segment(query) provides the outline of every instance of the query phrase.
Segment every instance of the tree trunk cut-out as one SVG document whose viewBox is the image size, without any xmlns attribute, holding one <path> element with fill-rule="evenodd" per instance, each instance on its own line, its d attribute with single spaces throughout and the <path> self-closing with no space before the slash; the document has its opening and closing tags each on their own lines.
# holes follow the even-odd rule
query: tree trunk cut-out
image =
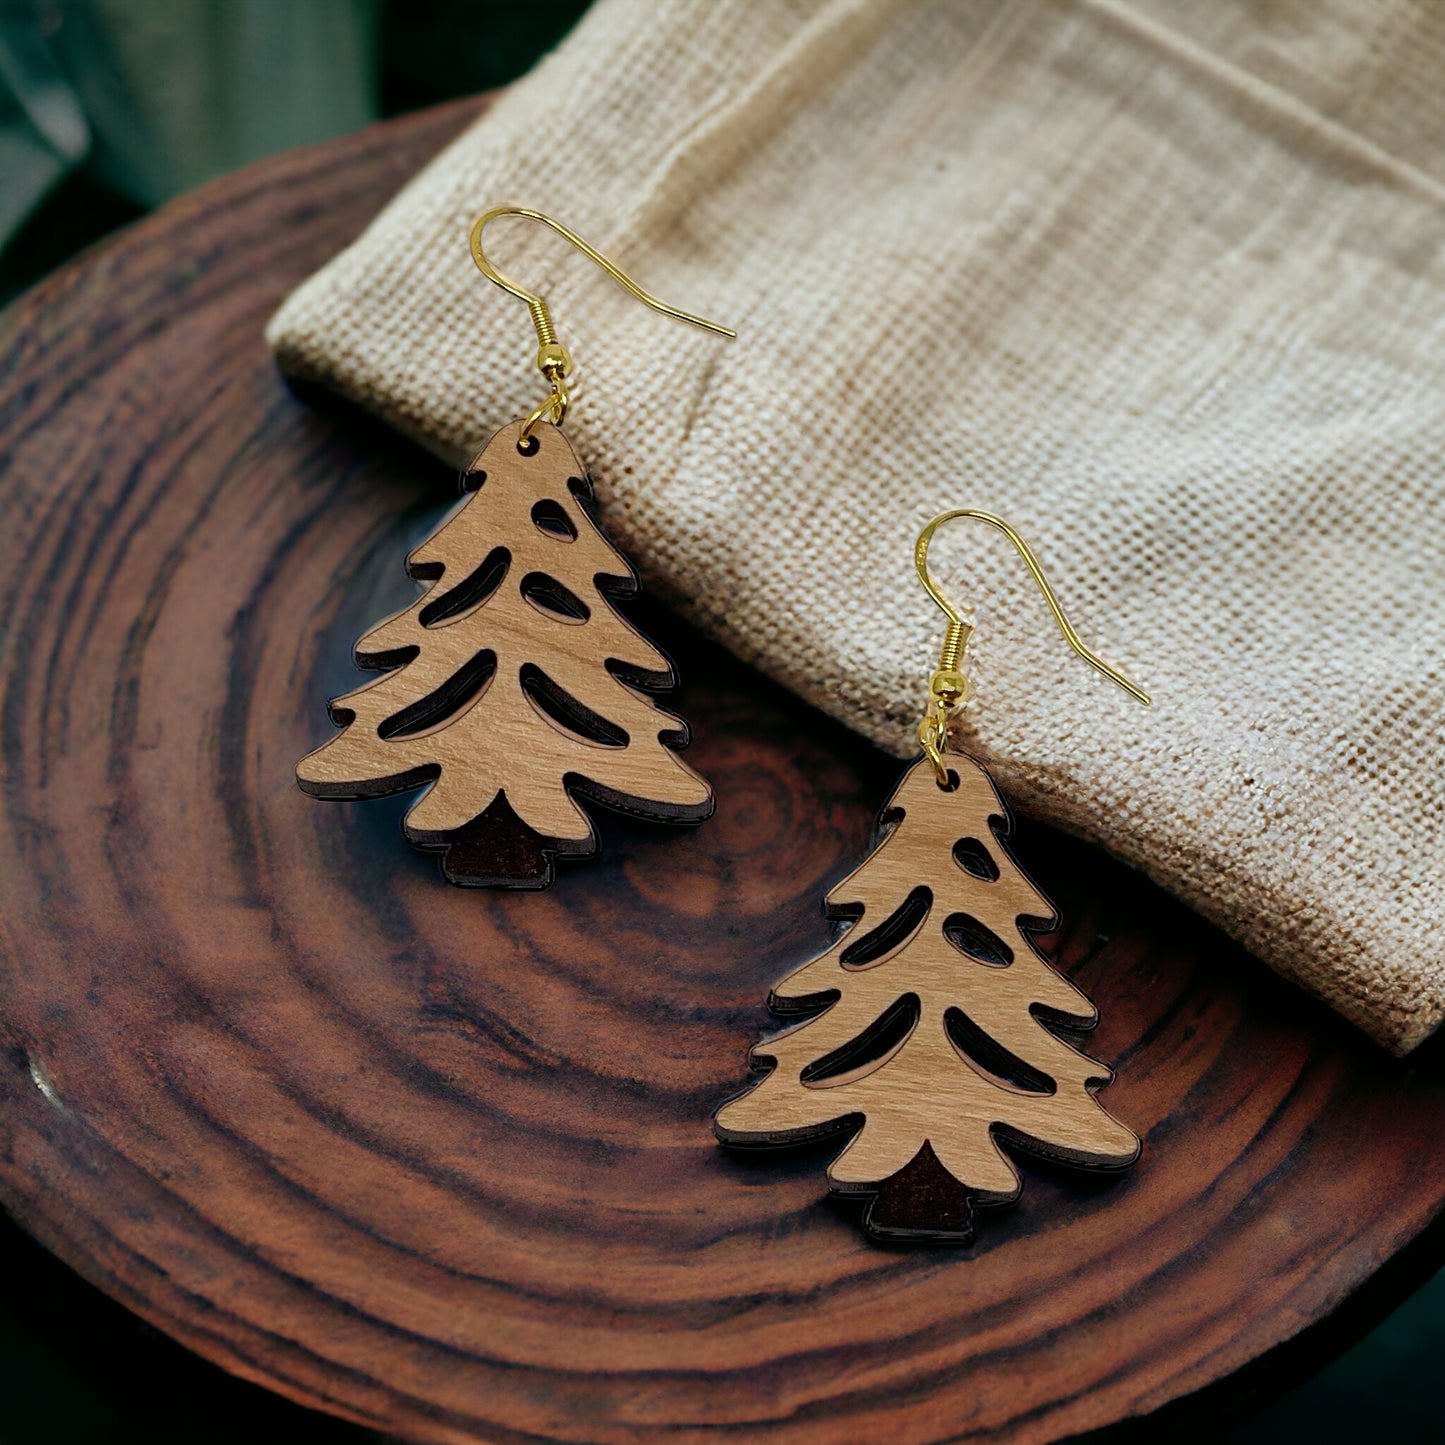
<svg viewBox="0 0 1445 1445">
<path fill-rule="evenodd" d="M 869 858 L 827 897 L 831 916 L 856 921 L 828 952 L 797 970 L 775 988 L 770 1003 L 778 1014 L 811 1013 L 806 1020 L 754 1047 L 754 1062 L 774 1065 L 749 1091 L 720 1108 L 715 1125 L 719 1140 L 732 1145 L 779 1145 L 811 1141 L 854 1119 L 862 1122 L 827 1174 L 835 1192 L 873 1196 L 863 1224 L 875 1238 L 967 1241 L 973 1235 L 973 1205 L 1009 1202 L 1020 1194 L 1020 1178 L 1000 1139 L 1075 1166 L 1118 1170 L 1136 1161 L 1140 1140 L 1105 1111 L 1094 1095 L 1113 1074 L 1049 1028 L 1050 1018 L 1075 1029 L 1093 1027 L 1098 1013 L 1035 949 L 1024 927 L 1048 925 L 1056 912 L 1004 849 L 1008 813 L 985 770 L 965 756 L 948 758 L 957 787 L 940 788 L 929 760 L 921 758 L 905 776 L 879 820 L 888 831 Z"/>
<path fill-rule="evenodd" d="M 374 798 L 425 786 L 404 819 L 405 834 L 417 847 L 445 850 L 442 868 L 449 881 L 477 886 L 545 887 L 557 856 L 584 857 L 596 852 L 595 832 L 578 796 L 642 818 L 677 823 L 700 822 L 714 810 L 711 789 L 673 751 L 687 742 L 687 727 L 647 696 L 674 685 L 671 662 L 616 612 L 611 600 L 636 591 L 636 575 L 584 511 L 585 473 L 562 431 L 539 425 L 530 451 L 520 450 L 520 421 L 495 434 L 463 480 L 468 499 L 407 560 L 410 576 L 432 584 L 410 607 L 371 630 L 356 646 L 357 664 L 385 675 L 331 703 L 331 718 L 344 729 L 297 765 L 298 782 L 312 796 L 334 799 Z"/>
</svg>

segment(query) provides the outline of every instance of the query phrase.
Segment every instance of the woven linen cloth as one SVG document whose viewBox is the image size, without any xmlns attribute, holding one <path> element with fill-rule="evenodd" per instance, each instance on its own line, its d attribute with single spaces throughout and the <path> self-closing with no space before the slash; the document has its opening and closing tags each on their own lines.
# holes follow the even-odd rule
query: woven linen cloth
<svg viewBox="0 0 1445 1445">
<path fill-rule="evenodd" d="M 282 368 L 347 393 L 455 464 L 544 395 L 525 308 L 478 275 L 465 244 L 471 221 L 492 204 L 532 205 L 570 225 L 664 299 L 737 327 L 732 343 L 656 317 L 550 232 L 515 219 L 488 228 L 488 254 L 501 270 L 549 297 L 580 377 L 567 430 L 593 470 L 608 527 L 654 587 L 735 652 L 896 755 L 910 755 L 943 620 L 912 574 L 912 540 L 931 514 L 962 505 L 1000 512 L 1033 543 L 1082 637 L 1154 694 L 1143 709 L 1071 655 L 1004 539 L 965 522 L 939 533 L 934 572 L 978 623 L 964 736 L 1014 801 L 1124 857 L 1399 1053 L 1421 1042 L 1445 1012 L 1442 836 L 1445 680 L 1445 5 L 1331 0 L 911 4 L 898 0 L 601 0 L 567 41 L 410 184 L 356 243 L 290 297 L 268 331 Z"/>
</svg>

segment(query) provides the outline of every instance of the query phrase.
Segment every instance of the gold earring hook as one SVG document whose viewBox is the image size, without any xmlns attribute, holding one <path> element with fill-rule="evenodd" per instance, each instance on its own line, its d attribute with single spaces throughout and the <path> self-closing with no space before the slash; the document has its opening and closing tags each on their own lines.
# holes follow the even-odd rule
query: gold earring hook
<svg viewBox="0 0 1445 1445">
<path fill-rule="evenodd" d="M 1083 659 L 1143 705 L 1150 705 L 1150 697 L 1127 677 L 1085 646 L 1068 620 L 1032 549 L 1016 530 L 995 514 L 975 509 L 955 509 L 933 518 L 921 531 L 914 548 L 915 567 L 924 588 L 949 620 L 938 666 L 930 681 L 930 703 L 919 729 L 919 739 L 934 766 L 941 785 L 947 786 L 948 772 L 942 755 L 947 750 L 949 717 L 967 698 L 968 685 L 962 671 L 963 656 L 973 630 L 943 593 L 928 570 L 927 557 L 930 541 L 941 526 L 957 518 L 980 521 L 1000 531 L 1014 546 L 1044 598 L 1067 643 Z"/>
<path fill-rule="evenodd" d="M 659 313 L 729 338 L 737 336 L 733 329 L 665 303 L 642 289 L 638 284 L 573 231 L 540 211 L 520 206 L 502 206 L 490 209 L 473 224 L 469 239 L 471 255 L 479 270 L 491 281 L 526 304 L 538 338 L 537 366 L 552 386 L 552 395 L 530 415 L 523 428 L 521 440 L 524 444 L 545 415 L 558 425 L 566 414 L 568 399 L 564 381 L 571 367 L 571 356 L 558 342 L 550 309 L 544 298 L 503 276 L 488 260 L 483 249 L 483 232 L 490 221 L 503 216 L 519 217 L 544 225 L 577 249 L 638 300 Z"/>
</svg>

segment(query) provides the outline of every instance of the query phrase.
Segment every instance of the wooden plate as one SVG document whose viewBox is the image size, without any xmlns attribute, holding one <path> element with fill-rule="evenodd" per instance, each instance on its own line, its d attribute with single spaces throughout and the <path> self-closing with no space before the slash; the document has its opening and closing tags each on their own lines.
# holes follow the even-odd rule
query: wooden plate
<svg viewBox="0 0 1445 1445">
<path fill-rule="evenodd" d="M 688 835 L 609 822 L 607 855 L 538 897 L 453 891 L 397 835 L 401 804 L 317 805 L 294 786 L 294 760 L 324 735 L 323 699 L 351 684 L 350 641 L 407 590 L 400 558 L 451 497 L 454 478 L 354 415 L 296 398 L 275 375 L 259 331 L 282 293 L 332 254 L 476 109 L 463 105 L 270 161 L 184 199 L 49 280 L 6 314 L 0 380 L 5 799 L 0 987 L 0 1196 L 26 1226 L 112 1295 L 206 1356 L 300 1400 L 425 1441 L 826 1441 L 1050 1440 L 1148 1410 L 1227 1374 L 1328 1312 L 1429 1221 L 1445 1200 L 1445 1087 L 1438 1064 L 1394 1063 L 1136 876 L 1087 847 L 1026 825 L 1018 852 L 1066 912 L 1056 952 L 1103 1008 L 1097 1051 L 1121 1067 L 1109 1107 L 1147 1137 L 1141 1165 L 1105 1186 L 1033 1173 L 1020 1207 L 987 1218 L 972 1250 L 879 1250 L 822 1193 L 819 1157 L 749 1166 L 712 1143 L 709 1110 L 741 1081 L 767 986 L 825 941 L 821 893 L 858 858 L 895 767 L 662 617 L 648 617 L 692 681 L 679 703 L 697 727 L 690 759 L 718 788 L 717 818 Z"/>
</svg>

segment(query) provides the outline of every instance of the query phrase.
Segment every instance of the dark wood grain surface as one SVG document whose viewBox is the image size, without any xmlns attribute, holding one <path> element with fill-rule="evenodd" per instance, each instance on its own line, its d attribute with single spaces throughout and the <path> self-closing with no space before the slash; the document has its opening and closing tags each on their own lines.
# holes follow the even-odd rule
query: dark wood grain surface
<svg viewBox="0 0 1445 1445">
<path fill-rule="evenodd" d="M 1139 878 L 1091 849 L 1024 822 L 1017 856 L 1064 909 L 1055 955 L 1102 1009 L 1093 1049 L 1120 1069 L 1108 1103 L 1146 1139 L 1135 1170 L 1095 1186 L 1033 1169 L 1018 1208 L 984 1218 L 972 1248 L 879 1249 L 821 1189 L 817 1157 L 752 1166 L 713 1143 L 709 1111 L 742 1083 L 769 986 L 827 942 L 821 895 L 858 860 L 897 768 L 654 611 L 644 619 L 681 666 L 694 763 L 717 787 L 717 817 L 689 835 L 606 819 L 604 856 L 540 896 L 452 890 L 398 836 L 403 803 L 319 806 L 295 788 L 294 761 L 324 736 L 323 700 L 351 684 L 350 644 L 378 615 L 409 597 L 401 560 L 454 496 L 455 478 L 355 415 L 290 393 L 272 369 L 259 330 L 283 292 L 331 255 L 472 112 L 459 106 L 270 161 L 184 199 L 46 282 L 6 314 L 0 339 L 0 664 L 5 782 L 0 844 L 0 1198 L 26 1227 L 115 1297 L 199 1352 L 299 1400 L 424 1441 L 1047 1441 L 1147 1411 L 1218 1380 L 1330 1312 L 1430 1221 L 1445 1201 L 1445 1086 L 1438 1055 L 1393 1062 Z"/>
</svg>

